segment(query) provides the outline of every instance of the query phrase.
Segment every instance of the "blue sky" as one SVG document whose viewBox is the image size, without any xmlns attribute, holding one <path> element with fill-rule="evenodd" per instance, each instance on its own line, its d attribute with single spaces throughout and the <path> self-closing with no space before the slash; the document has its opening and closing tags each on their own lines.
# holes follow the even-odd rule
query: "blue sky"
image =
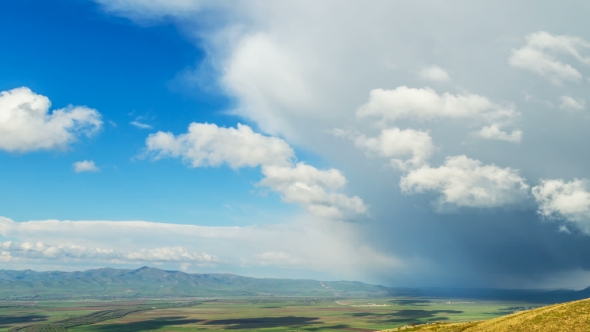
<svg viewBox="0 0 590 332">
<path fill-rule="evenodd" d="M 228 272 L 248 275 L 361 280 L 399 286 L 586 287 L 590 263 L 585 254 L 590 248 L 590 158 L 586 155 L 589 132 L 590 38 L 586 23 L 590 5 L 583 1 L 543 4 L 530 0 L 457 4 L 453 1 L 373 2 L 343 1 L 303 2 L 167 0 L 7 1 L 0 2 L 0 28 L 3 33 L 0 58 L 0 261 L 10 268 L 73 270 L 106 266 L 131 267 L 151 265 L 194 272 Z"/>
<path fill-rule="evenodd" d="M 39 219 L 69 219 L 146 220 L 163 222 L 198 223 L 212 225 L 229 225 L 247 222 L 265 223 L 267 216 L 294 210 L 280 203 L 278 197 L 264 197 L 250 193 L 253 182 L 259 181 L 259 174 L 250 170 L 208 169 L 190 170 L 171 160 L 154 163 L 136 158 L 143 153 L 146 135 L 158 130 L 178 132 L 185 130 L 189 122 L 211 122 L 227 126 L 235 125 L 241 119 L 223 114 L 231 103 L 230 99 L 219 93 L 193 91 L 189 95 L 183 91 L 182 73 L 203 60 L 203 52 L 188 41 L 173 24 L 139 26 L 124 19 L 106 15 L 94 3 L 79 1 L 52 3 L 44 1 L 5 1 L 1 5 L 1 31 L 14 31 L 3 39 L 4 52 L 0 54 L 1 70 L 0 91 L 25 86 L 50 98 L 54 110 L 70 105 L 85 105 L 99 110 L 105 123 L 101 132 L 93 138 L 83 138 L 64 150 L 29 153 L 1 153 L 2 173 L 11 175 L 3 180 L 4 189 L 0 207 L 4 215 L 20 221 Z M 102 170 L 94 174 L 77 174 L 72 171 L 72 162 L 93 159 Z M 154 128 L 140 129 L 131 125 L 138 117 Z M 232 212 L 226 205 L 249 210 L 250 215 L 245 217 Z"/>
</svg>

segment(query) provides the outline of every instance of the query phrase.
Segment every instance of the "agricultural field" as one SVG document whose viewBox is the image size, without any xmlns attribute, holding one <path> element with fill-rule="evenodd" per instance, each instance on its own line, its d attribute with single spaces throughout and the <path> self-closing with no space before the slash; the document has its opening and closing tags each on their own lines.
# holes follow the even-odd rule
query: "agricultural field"
<svg viewBox="0 0 590 332">
<path fill-rule="evenodd" d="M 374 331 L 414 324 L 433 322 L 461 322 L 487 319 L 509 314 L 535 305 L 525 303 L 443 299 L 397 297 L 393 298 L 354 299 L 278 298 L 186 299 L 99 301 L 95 300 L 57 301 L 0 301 L 0 331 L 66 331 L 79 332 L 92 331 L 96 332 L 169 331 L 199 331 L 216 330 L 265 331 L 285 332 L 290 331 Z"/>
</svg>

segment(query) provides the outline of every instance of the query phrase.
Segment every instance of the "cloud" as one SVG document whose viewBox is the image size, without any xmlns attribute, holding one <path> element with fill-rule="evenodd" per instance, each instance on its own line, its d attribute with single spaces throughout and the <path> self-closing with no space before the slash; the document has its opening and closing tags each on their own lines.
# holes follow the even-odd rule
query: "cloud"
<svg viewBox="0 0 590 332">
<path fill-rule="evenodd" d="M 341 188 L 345 185 L 346 179 L 340 171 L 335 169 L 325 170 L 319 170 L 312 166 L 300 162 L 293 167 L 271 166 L 263 166 L 262 171 L 265 177 L 259 184 L 269 187 L 282 195 L 283 201 L 295 203 L 299 204 L 307 209 L 311 213 L 317 216 L 330 219 L 347 219 L 352 218 L 356 215 L 366 213 L 368 208 L 364 203 L 362 199 L 357 196 L 349 197 L 332 191 Z"/>
<path fill-rule="evenodd" d="M 244 37 L 234 51 L 232 61 L 227 63 L 223 69 L 222 84 L 242 101 L 243 107 L 235 109 L 235 113 L 246 118 L 252 118 L 264 130 L 272 134 L 277 134 L 277 128 L 283 128 L 289 131 L 289 125 L 281 118 L 276 116 L 273 106 L 277 105 L 286 112 L 301 113 L 301 109 L 313 109 L 316 101 L 313 92 L 303 76 L 304 72 L 297 60 L 291 57 L 287 50 L 282 49 L 271 36 L 264 34 L 256 34 Z"/>
<path fill-rule="evenodd" d="M 576 179 L 570 182 L 566 182 L 562 180 L 542 180 L 540 184 L 532 189 L 533 194 L 539 206 L 538 213 L 543 217 L 555 219 L 561 219 L 573 223 L 585 233 L 590 234 L 590 193 L 588 190 L 588 180 Z"/>
<path fill-rule="evenodd" d="M 164 247 L 162 248 L 144 249 L 134 252 L 123 253 L 122 258 L 132 261 L 139 261 L 146 262 L 144 261 L 165 262 L 179 262 L 202 263 L 215 263 L 219 261 L 215 256 L 202 252 L 194 252 L 182 247 Z"/>
<path fill-rule="evenodd" d="M 585 101 L 582 99 L 576 99 L 572 97 L 568 96 L 561 96 L 560 98 L 561 102 L 560 109 L 565 110 L 584 110 L 585 108 Z"/>
<path fill-rule="evenodd" d="M 581 38 L 564 35 L 553 35 L 544 31 L 540 31 L 526 36 L 527 44 L 518 50 L 513 50 L 508 62 L 511 66 L 530 71 L 535 73 L 549 80 L 556 85 L 561 85 L 565 81 L 579 82 L 582 78 L 582 74 L 571 65 L 560 61 L 554 58 L 551 54 L 563 54 L 570 55 L 583 64 L 590 65 L 590 57 L 585 57 L 580 53 L 586 49 L 590 49 L 590 43 Z"/>
<path fill-rule="evenodd" d="M 243 167 L 254 167 L 262 165 L 290 165 L 294 156 L 294 151 L 285 141 L 279 138 L 266 136 L 256 133 L 247 125 L 238 124 L 236 128 L 223 128 L 214 124 L 202 123 L 190 123 L 187 133 L 176 136 L 171 133 L 159 132 L 149 135 L 146 141 L 147 151 L 155 154 L 155 158 L 170 157 L 181 157 L 193 167 L 219 166 L 226 164 L 235 169 Z"/>
<path fill-rule="evenodd" d="M 369 101 L 357 109 L 357 117 L 362 118 L 371 116 L 381 118 L 381 124 L 402 119 L 413 119 L 425 121 L 432 121 L 438 119 L 467 119 L 477 123 L 488 123 L 492 125 L 483 127 L 480 131 L 474 134 L 480 138 L 513 142 L 520 142 L 523 132 L 515 129 L 510 135 L 499 128 L 507 125 L 511 125 L 520 117 L 520 113 L 514 110 L 512 105 L 503 106 L 492 102 L 486 97 L 473 94 L 461 94 L 455 95 L 448 93 L 440 95 L 430 88 L 419 89 L 402 86 L 391 90 L 375 89 L 370 92 Z"/>
<path fill-rule="evenodd" d="M 103 6 L 104 10 L 139 19 L 146 18 L 159 18 L 163 16 L 186 16 L 194 13 L 202 9 L 207 4 L 202 1 L 196 0 L 127 0 L 123 1 L 119 0 L 97 0 L 97 2 Z"/>
<path fill-rule="evenodd" d="M 520 203 L 528 197 L 528 186 L 518 172 L 510 168 L 503 168 L 493 165 L 483 165 L 481 161 L 471 159 L 465 156 L 455 156 L 447 158 L 444 164 L 437 168 L 426 166 L 411 171 L 401 179 L 400 186 L 403 192 L 408 194 L 421 193 L 427 191 L 434 191 L 440 194 L 438 203 L 441 208 L 447 205 L 459 207 L 484 208 L 491 208 Z"/>
<path fill-rule="evenodd" d="M 424 68 L 419 72 L 419 77 L 422 79 L 435 82 L 443 82 L 450 81 L 450 77 L 446 70 L 443 69 L 435 65 L 432 65 L 432 66 Z"/>
<path fill-rule="evenodd" d="M 302 162 L 293 165 L 294 151 L 283 139 L 257 134 L 247 125 L 238 124 L 237 128 L 223 128 L 213 124 L 192 123 L 189 127 L 188 133 L 176 136 L 171 133 L 158 132 L 149 136 L 146 141 L 147 153 L 154 155 L 156 159 L 164 157 L 179 157 L 194 167 L 218 166 L 226 164 L 235 169 L 243 167 L 254 167 L 261 166 L 262 173 L 265 177 L 259 184 L 269 187 L 280 194 L 285 202 L 297 203 L 315 215 L 332 219 L 350 218 L 357 214 L 365 213 L 368 209 L 358 196 L 350 197 L 333 192 L 345 185 L 346 179 L 340 171 L 334 169 L 326 170 L 319 170 Z"/>
<path fill-rule="evenodd" d="M 401 119 L 432 120 L 445 118 L 454 119 L 470 119 L 487 123 L 510 123 L 519 117 L 519 113 L 515 111 L 513 106 L 502 106 L 492 102 L 488 98 L 473 94 L 462 94 L 454 95 L 449 93 L 437 94 L 432 88 L 409 88 L 405 86 L 401 86 L 392 90 L 374 89 L 370 93 L 368 102 L 357 109 L 357 117 L 362 118 L 372 116 L 381 118 L 383 122 L 391 122 Z"/>
<path fill-rule="evenodd" d="M 147 124 L 136 121 L 131 121 L 130 124 L 140 129 L 149 129 L 153 128 L 152 126 Z"/>
<path fill-rule="evenodd" d="M 167 247 L 147 249 L 141 249 L 137 251 L 119 251 L 111 249 L 106 249 L 69 244 L 49 245 L 42 242 L 30 243 L 32 242 L 17 243 L 12 241 L 0 242 L 4 252 L 13 259 L 17 258 L 51 260 L 89 260 L 124 263 L 145 262 L 159 263 L 166 262 L 217 263 L 217 258 L 206 253 L 193 252 L 182 247 Z"/>
<path fill-rule="evenodd" d="M 261 226 L 221 227 L 137 221 L 68 221 L 50 220 L 18 222 L 0 216 L 0 235 L 11 240 L 0 243 L 0 259 L 14 263 L 41 263 L 51 261 L 66 263 L 82 262 L 92 266 L 100 266 L 108 262 L 112 264 L 144 263 L 206 264 L 209 271 L 238 271 L 249 266 L 262 266 L 275 268 L 304 269 L 321 272 L 327 275 L 351 278 L 362 276 L 377 271 L 401 268 L 402 262 L 396 258 L 374 249 L 359 236 L 362 225 L 307 217 L 288 223 Z"/>
<path fill-rule="evenodd" d="M 134 120 L 128 123 L 139 129 L 151 129 L 154 127 L 153 126 L 146 123 L 146 120 L 153 120 L 153 116 L 143 115 L 139 115 L 141 116 L 136 116 Z M 132 115 L 135 111 L 133 111 L 128 115 Z"/>
<path fill-rule="evenodd" d="M 100 130 L 102 125 L 101 116 L 96 110 L 81 106 L 70 106 L 49 112 L 51 104 L 47 97 L 36 94 L 26 87 L 0 92 L 0 150 L 25 152 L 38 150 L 63 149 L 76 140 L 79 135 L 91 136 Z"/>
<path fill-rule="evenodd" d="M 390 158 L 391 165 L 396 168 L 402 170 L 419 167 L 425 164 L 432 154 L 434 150 L 434 145 L 428 132 L 411 129 L 388 128 L 381 131 L 379 137 L 368 138 L 364 135 L 337 129 L 334 132 L 335 135 L 352 140 L 357 148 L 364 150 L 369 155 L 373 154 L 382 157 Z M 401 157 L 409 157 L 404 159 Z"/>
<path fill-rule="evenodd" d="M 474 135 L 485 139 L 496 140 L 501 140 L 514 143 L 520 143 L 522 139 L 523 134 L 521 130 L 514 130 L 509 134 L 501 130 L 499 126 L 495 124 L 483 127 L 479 132 L 474 133 Z"/>
<path fill-rule="evenodd" d="M 467 96 L 474 92 L 505 108 L 511 109 L 509 101 L 523 91 L 542 99 L 555 98 L 570 92 L 550 96 L 543 84 L 518 85 L 532 72 L 507 65 L 510 50 L 506 51 L 502 36 L 525 35 L 550 21 L 552 27 L 561 34 L 577 35 L 590 41 L 580 9 L 583 0 L 552 5 L 533 1 L 473 2 L 461 4 L 451 1 L 428 2 L 408 1 L 338 2 L 335 10 L 335 2 L 277 1 L 200 2 L 100 0 L 111 5 L 110 12 L 133 17 L 164 18 L 167 24 L 174 24 L 207 56 L 189 76 L 201 78 L 204 71 L 208 87 L 217 87 L 234 102 L 234 112 L 265 133 L 283 138 L 292 145 L 319 156 L 328 164 L 339 165 L 350 181 L 346 188 L 362 191 L 376 220 L 367 238 L 395 252 L 406 252 L 407 257 L 418 255 L 441 264 L 424 270 L 432 273 L 427 281 L 424 273 L 417 273 L 406 279 L 415 284 L 477 286 L 529 287 L 549 274 L 570 269 L 588 269 L 588 241 L 572 241 L 555 231 L 554 225 L 539 223 L 535 211 L 461 209 L 461 214 L 433 216 L 428 210 L 415 213 L 415 206 L 438 194 L 404 196 L 373 163 L 366 163 L 344 142 L 326 137 L 326 131 L 333 128 L 356 128 L 368 138 L 379 137 L 380 132 L 365 131 L 355 116 L 355 110 L 367 101 L 368 92 L 378 87 L 385 90 L 415 83 L 417 73 L 406 68 L 420 69 L 421 64 L 448 64 L 456 90 L 437 91 L 440 98 L 445 91 L 456 97 Z M 513 122 L 488 121 L 482 118 L 435 118 L 444 121 L 425 121 L 418 127 L 411 127 L 412 117 L 396 119 L 395 127 L 420 129 L 431 134 L 438 148 L 430 159 L 463 154 L 470 150 L 474 159 L 521 169 L 524 174 L 550 174 L 557 171 L 562 176 L 587 178 L 587 156 L 578 147 L 590 137 L 579 121 L 556 112 L 537 114 L 534 103 L 522 104 L 522 128 L 527 128 L 528 139 L 507 149 L 495 144 L 480 150 L 458 138 L 461 133 L 458 124 L 469 123 L 469 133 L 494 124 L 509 135 L 518 129 Z M 541 54 L 574 67 L 578 62 L 569 55 L 543 50 Z M 293 255 L 292 251 L 269 247 L 243 257 L 272 252 Z M 400 275 L 390 272 L 384 280 L 397 283 Z M 524 21 L 520 15 L 506 15 L 506 7 L 513 12 L 529 13 Z M 587 283 L 587 275 L 579 284 Z"/>
<path fill-rule="evenodd" d="M 73 164 L 74 170 L 76 173 L 85 172 L 96 172 L 100 170 L 95 164 L 94 161 L 88 160 L 83 160 L 85 161 L 80 161 L 76 162 Z"/>
</svg>

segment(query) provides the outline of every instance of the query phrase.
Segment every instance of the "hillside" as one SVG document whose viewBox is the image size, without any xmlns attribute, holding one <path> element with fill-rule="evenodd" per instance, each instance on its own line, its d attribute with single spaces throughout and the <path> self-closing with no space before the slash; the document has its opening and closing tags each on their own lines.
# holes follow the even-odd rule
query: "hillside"
<svg viewBox="0 0 590 332">
<path fill-rule="evenodd" d="M 357 297 L 389 296 L 392 290 L 387 287 L 348 281 L 328 281 L 256 278 L 227 274 L 191 274 L 178 271 L 169 271 L 148 267 L 143 267 L 135 270 L 104 268 L 78 272 L 37 272 L 30 270 L 20 271 L 0 270 L 0 298 L 32 297 L 47 298 L 90 297 L 157 297 L 180 296 L 311 296 L 332 297 L 336 296 Z"/>
<path fill-rule="evenodd" d="M 548 331 L 556 332 L 565 331 L 569 332 L 586 331 L 590 331 L 590 299 L 586 299 L 577 301 L 554 305 L 521 312 L 485 321 L 452 324 L 442 323 L 431 324 L 413 327 L 405 327 L 381 331 L 388 332 L 398 331 L 411 332 L 415 331 L 424 332 L 434 331 L 439 332 L 537 332 Z"/>
</svg>

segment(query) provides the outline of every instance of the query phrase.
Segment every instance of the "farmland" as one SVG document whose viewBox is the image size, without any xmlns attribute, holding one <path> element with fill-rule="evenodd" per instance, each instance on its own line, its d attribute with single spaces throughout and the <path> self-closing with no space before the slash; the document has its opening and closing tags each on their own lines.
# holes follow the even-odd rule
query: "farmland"
<svg viewBox="0 0 590 332">
<path fill-rule="evenodd" d="M 26 301 L 0 301 L 0 331 L 93 331 L 97 332 L 108 331 L 188 331 L 227 330 L 254 331 L 373 331 L 413 324 L 451 321 L 456 322 L 480 320 L 502 316 L 534 305 L 527 303 L 484 301 L 435 298 L 397 297 L 361 299 L 296 297 L 292 298 L 266 298 L 167 299 L 145 299 L 100 301 L 96 300 Z"/>
</svg>

